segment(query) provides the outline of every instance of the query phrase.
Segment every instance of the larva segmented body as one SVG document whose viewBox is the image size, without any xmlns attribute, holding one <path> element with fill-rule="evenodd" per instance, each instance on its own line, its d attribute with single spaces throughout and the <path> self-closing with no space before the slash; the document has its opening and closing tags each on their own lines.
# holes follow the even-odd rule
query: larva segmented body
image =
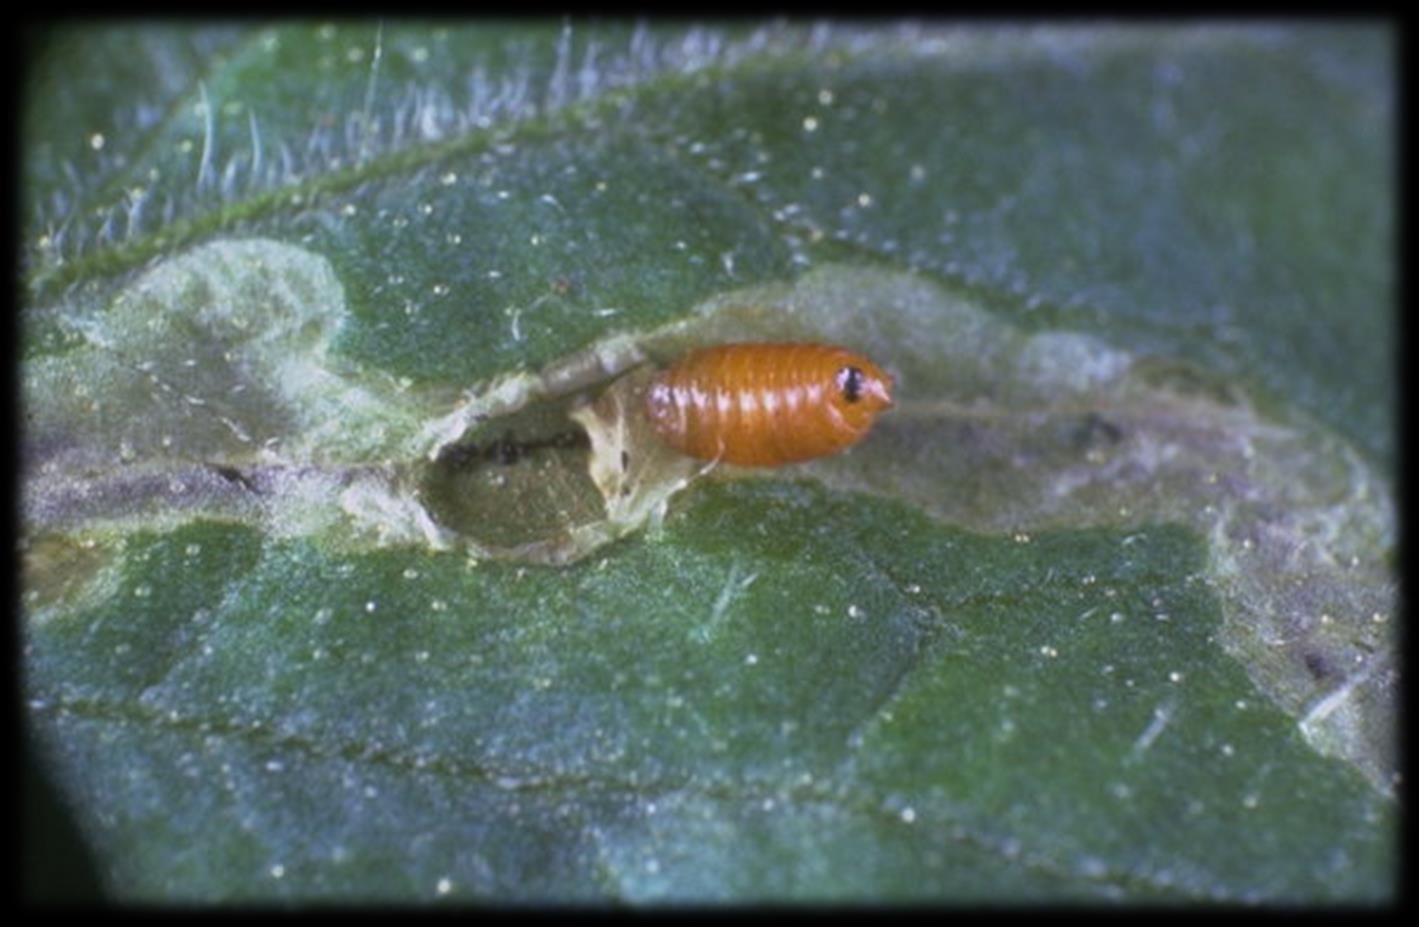
<svg viewBox="0 0 1419 927">
<path fill-rule="evenodd" d="M 692 457 L 745 466 L 778 466 L 836 453 L 863 439 L 879 413 L 892 405 L 893 378 L 864 357 L 838 347 L 803 343 L 740 343 L 695 350 L 653 378 L 646 399 L 647 412 L 656 431 L 667 444 Z"/>
</svg>

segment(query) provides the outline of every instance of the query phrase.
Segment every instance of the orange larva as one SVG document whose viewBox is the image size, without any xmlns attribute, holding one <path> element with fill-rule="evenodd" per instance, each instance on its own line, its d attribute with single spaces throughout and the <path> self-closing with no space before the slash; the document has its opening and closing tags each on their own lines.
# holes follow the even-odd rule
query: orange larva
<svg viewBox="0 0 1419 927">
<path fill-rule="evenodd" d="M 653 379 L 646 396 L 647 414 L 657 433 L 667 444 L 692 457 L 746 466 L 777 466 L 836 453 L 863 439 L 879 413 L 892 405 L 893 378 L 866 358 L 838 347 L 814 344 L 741 343 L 695 350 Z"/>
</svg>

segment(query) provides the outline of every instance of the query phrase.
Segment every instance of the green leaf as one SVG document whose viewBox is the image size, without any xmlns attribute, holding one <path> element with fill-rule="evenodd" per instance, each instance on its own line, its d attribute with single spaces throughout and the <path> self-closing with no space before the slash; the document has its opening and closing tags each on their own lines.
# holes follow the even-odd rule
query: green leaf
<svg viewBox="0 0 1419 927">
<path fill-rule="evenodd" d="M 23 114 L 24 690 L 37 752 L 114 898 L 149 900 L 1073 900 L 1375 903 L 1393 898 L 1397 779 L 1393 453 L 1393 35 L 1384 27 L 967 29 L 939 26 L 350 23 L 266 28 L 68 26 L 37 37 Z M 648 369 L 699 343 L 822 340 L 864 350 L 897 376 L 897 406 L 853 452 L 777 473 L 697 465 L 661 447 L 637 410 Z"/>
</svg>

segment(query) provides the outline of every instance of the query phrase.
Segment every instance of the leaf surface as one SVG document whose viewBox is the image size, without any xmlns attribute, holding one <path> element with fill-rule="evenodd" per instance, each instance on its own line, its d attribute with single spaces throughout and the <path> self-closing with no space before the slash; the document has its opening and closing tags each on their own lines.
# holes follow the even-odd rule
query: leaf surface
<svg viewBox="0 0 1419 927">
<path fill-rule="evenodd" d="M 1392 291 L 1392 35 L 1382 27 L 964 29 L 941 26 L 293 23 L 270 29 L 72 27 L 47 35 L 26 78 L 23 144 L 24 680 L 29 726 L 113 896 L 148 900 L 868 900 L 1379 901 L 1391 898 L 1396 858 Z M 869 352 L 898 376 L 898 406 L 853 453 L 781 473 L 656 471 L 632 426 L 637 505 L 604 504 L 574 409 L 635 366 L 709 341 L 828 340 Z"/>
</svg>

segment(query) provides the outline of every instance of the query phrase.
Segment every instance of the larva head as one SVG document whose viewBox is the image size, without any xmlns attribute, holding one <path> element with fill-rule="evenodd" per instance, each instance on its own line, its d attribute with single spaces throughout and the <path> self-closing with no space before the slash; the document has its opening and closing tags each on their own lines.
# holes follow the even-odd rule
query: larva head
<svg viewBox="0 0 1419 927">
<path fill-rule="evenodd" d="M 844 420 L 856 430 L 864 430 L 869 427 L 878 413 L 894 405 L 891 393 L 894 385 L 893 377 L 865 358 L 855 355 L 848 355 L 835 371 L 832 398 L 833 403 Z"/>
</svg>

